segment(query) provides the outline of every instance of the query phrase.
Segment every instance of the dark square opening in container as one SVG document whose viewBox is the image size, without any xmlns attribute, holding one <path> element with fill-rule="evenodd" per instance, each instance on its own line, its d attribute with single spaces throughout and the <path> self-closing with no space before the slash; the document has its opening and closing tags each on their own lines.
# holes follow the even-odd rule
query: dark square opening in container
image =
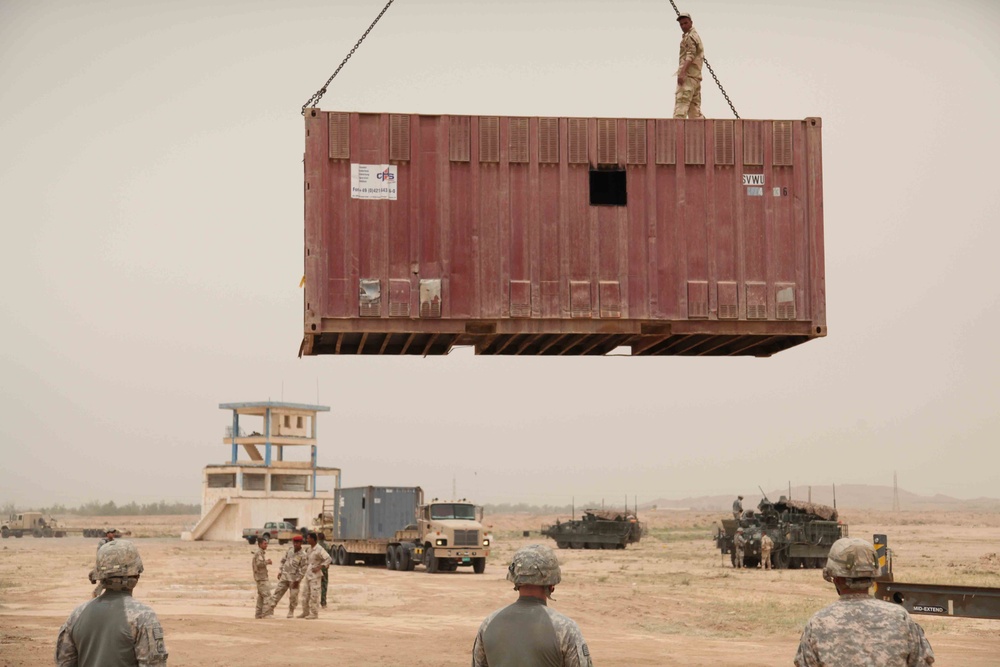
<svg viewBox="0 0 1000 667">
<path fill-rule="evenodd" d="M 624 169 L 602 169 L 590 171 L 590 205 L 627 206 L 626 173 Z"/>
</svg>

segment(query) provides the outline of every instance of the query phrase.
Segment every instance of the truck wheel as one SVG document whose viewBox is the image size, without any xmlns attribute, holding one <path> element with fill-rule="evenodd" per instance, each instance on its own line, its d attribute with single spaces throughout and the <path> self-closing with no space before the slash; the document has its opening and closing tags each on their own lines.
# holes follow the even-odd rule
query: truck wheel
<svg viewBox="0 0 1000 667">
<path fill-rule="evenodd" d="M 15 538 L 19 538 L 23 537 L 23 532 L 20 530 L 15 530 L 13 533 Z"/>
<path fill-rule="evenodd" d="M 41 538 L 42 536 L 42 531 L 37 529 L 36 529 L 32 531 L 32 536 L 36 538 Z"/>
<path fill-rule="evenodd" d="M 337 550 L 337 564 L 341 566 L 346 566 L 348 563 L 348 556 L 346 550 L 343 545 L 340 545 Z"/>
<path fill-rule="evenodd" d="M 474 558 L 472 562 L 473 564 L 473 570 L 475 574 L 483 574 L 485 570 L 486 564 L 486 558 L 482 557 L 478 558 Z"/>
<path fill-rule="evenodd" d="M 787 549 L 780 549 L 782 550 L 777 550 L 772 553 L 772 562 L 775 569 L 789 569 L 789 558 Z"/>
<path fill-rule="evenodd" d="M 247 536 L 246 539 L 250 545 L 251 545 L 255 544 L 257 540 L 256 536 Z"/>
<path fill-rule="evenodd" d="M 398 558 L 396 547 L 389 545 L 386 550 L 385 562 L 387 570 L 398 570 L 397 556 Z"/>
<path fill-rule="evenodd" d="M 0 530 L 0 535 L 4 539 L 6 539 L 10 537 L 10 531 L 7 526 L 3 526 Z"/>
<path fill-rule="evenodd" d="M 429 546 L 425 546 L 425 552 L 424 563 L 426 567 L 426 571 L 429 573 L 437 573 L 440 565 L 440 559 L 434 555 L 434 550 Z"/>
<path fill-rule="evenodd" d="M 574 549 L 583 549 L 586 543 L 582 542 L 571 542 L 571 548 Z"/>
<path fill-rule="evenodd" d="M 557 541 L 557 547 L 560 549 L 564 549 L 569 548 L 570 544 L 566 541 Z"/>
<path fill-rule="evenodd" d="M 625 545 L 619 545 L 615 543 L 609 542 L 605 542 L 607 543 L 602 543 L 601 546 L 604 549 L 615 549 L 621 547 L 622 549 Z"/>
<path fill-rule="evenodd" d="M 260 537 L 266 540 L 270 541 L 271 537 L 270 533 L 265 533 Z"/>
<path fill-rule="evenodd" d="M 54 533 L 52 529 L 50 528 L 45 528 L 42 533 L 44 537 L 49 538 L 53 537 Z"/>
<path fill-rule="evenodd" d="M 413 571 L 414 567 L 414 564 L 411 550 L 403 546 L 400 546 L 397 551 L 398 561 L 397 569 L 400 571 Z"/>
</svg>

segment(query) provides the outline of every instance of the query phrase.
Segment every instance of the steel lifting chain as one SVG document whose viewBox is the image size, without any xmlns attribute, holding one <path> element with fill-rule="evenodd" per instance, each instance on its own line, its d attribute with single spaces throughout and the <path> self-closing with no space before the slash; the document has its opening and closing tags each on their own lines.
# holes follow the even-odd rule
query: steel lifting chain
<svg viewBox="0 0 1000 667">
<path fill-rule="evenodd" d="M 726 91 L 722 85 L 710 64 L 707 58 L 704 58 L 704 64 L 708 69 L 731 109 L 738 120 L 740 117 L 734 106 L 734 105 Z M 678 17 L 680 13 L 676 5 L 673 0 L 669 0 L 671 5 Z"/>
<path fill-rule="evenodd" d="M 315 106 L 327 91 L 328 86 L 354 54 L 378 22 L 390 7 L 394 0 L 389 0 L 371 24 L 350 50 L 343 60 L 326 82 L 302 107 L 301 113 L 304 117 L 307 108 Z"/>
</svg>

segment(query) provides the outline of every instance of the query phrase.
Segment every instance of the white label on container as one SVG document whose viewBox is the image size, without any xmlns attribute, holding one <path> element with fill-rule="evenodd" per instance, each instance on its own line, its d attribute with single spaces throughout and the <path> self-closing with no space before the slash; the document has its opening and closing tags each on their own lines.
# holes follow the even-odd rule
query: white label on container
<svg viewBox="0 0 1000 667">
<path fill-rule="evenodd" d="M 781 195 L 781 188 L 779 187 L 774 187 L 773 190 L 773 196 L 778 197 L 782 196 Z"/>
<path fill-rule="evenodd" d="M 765 185 L 764 173 L 759 174 L 743 174 L 743 186 L 761 186 Z"/>
<path fill-rule="evenodd" d="M 764 193 L 764 189 L 761 187 L 747 187 L 747 196 L 760 196 L 762 197 Z"/>
<path fill-rule="evenodd" d="M 397 165 L 368 165 L 351 163 L 351 199 L 380 199 L 397 200 Z"/>
</svg>

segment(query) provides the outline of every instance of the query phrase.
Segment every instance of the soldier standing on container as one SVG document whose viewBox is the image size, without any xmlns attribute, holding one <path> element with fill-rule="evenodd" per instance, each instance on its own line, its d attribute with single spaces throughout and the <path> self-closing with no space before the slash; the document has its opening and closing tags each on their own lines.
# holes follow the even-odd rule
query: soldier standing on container
<svg viewBox="0 0 1000 667">
<path fill-rule="evenodd" d="M 735 567 L 741 570 L 744 566 L 744 561 L 746 540 L 744 536 L 743 527 L 737 529 L 734 540 L 735 560 Z"/>
<path fill-rule="evenodd" d="M 766 532 L 763 532 L 761 540 L 761 556 L 763 569 L 767 570 L 771 569 L 771 560 L 770 558 L 774 543 L 772 539 Z"/>
<path fill-rule="evenodd" d="M 700 37 L 694 28 L 690 13 L 679 13 L 677 20 L 683 32 L 680 44 L 679 67 L 677 71 L 677 87 L 675 97 L 674 118 L 684 118 L 699 119 L 704 118 L 701 112 L 701 93 L 702 67 L 704 60 L 704 47 Z"/>
<path fill-rule="evenodd" d="M 840 597 L 836 602 L 815 614 L 808 622 L 802 634 L 794 662 L 797 667 L 833 667 L 852 665 L 878 665 L 882 667 L 914 667 L 930 665 L 934 662 L 934 654 L 922 630 L 902 606 L 869 597 L 869 590 L 879 572 L 873 544 L 857 538 L 842 538 L 832 545 L 823 574 L 824 580 L 833 582 Z"/>
<path fill-rule="evenodd" d="M 526 665 L 552 665 L 562 667 L 593 667 L 589 649 L 574 621 L 547 606 L 547 601 L 561 579 L 559 564 L 551 548 L 541 545 L 528 545 L 518 550 L 513 557 L 506 576 L 520 596 L 514 603 L 492 613 L 483 621 L 475 639 L 473 649 L 473 667 L 520 667 Z"/>
<path fill-rule="evenodd" d="M 102 595 L 77 607 L 59 630 L 55 654 L 55 667 L 108 667 L 120 665 L 136 665 L 150 667 L 166 666 L 168 654 L 165 648 L 163 630 L 155 613 L 150 607 L 135 600 L 131 594 L 144 568 L 136 547 L 129 541 L 117 540 L 109 543 L 98 551 L 96 573 L 105 590 Z"/>
<path fill-rule="evenodd" d="M 740 494 L 733 503 L 732 508 L 734 519 L 738 521 L 741 517 L 743 512 L 742 501 L 744 497 Z"/>
<path fill-rule="evenodd" d="M 277 586 L 268 601 L 264 609 L 263 616 L 272 616 L 274 610 L 287 590 L 289 594 L 289 609 L 286 618 L 293 618 L 295 609 L 298 604 L 300 583 L 305 573 L 307 562 L 307 554 L 302 548 L 303 539 L 301 535 L 296 535 L 292 538 L 293 546 L 289 548 L 282 558 L 280 565 L 280 571 Z"/>
<path fill-rule="evenodd" d="M 273 562 L 266 555 L 268 540 L 264 538 L 257 538 L 258 548 L 254 554 L 252 561 L 252 568 L 257 591 L 255 613 L 256 619 L 273 616 L 273 606 L 269 613 L 264 613 L 271 596 L 271 589 L 268 576 L 267 566 Z"/>
<path fill-rule="evenodd" d="M 318 544 L 318 535 L 314 532 L 310 532 L 307 538 L 309 545 L 305 578 L 306 585 L 302 603 L 303 610 L 298 618 L 317 619 L 320 602 L 320 592 L 322 577 L 322 568 L 330 565 L 332 561 L 328 552 Z"/>
</svg>

